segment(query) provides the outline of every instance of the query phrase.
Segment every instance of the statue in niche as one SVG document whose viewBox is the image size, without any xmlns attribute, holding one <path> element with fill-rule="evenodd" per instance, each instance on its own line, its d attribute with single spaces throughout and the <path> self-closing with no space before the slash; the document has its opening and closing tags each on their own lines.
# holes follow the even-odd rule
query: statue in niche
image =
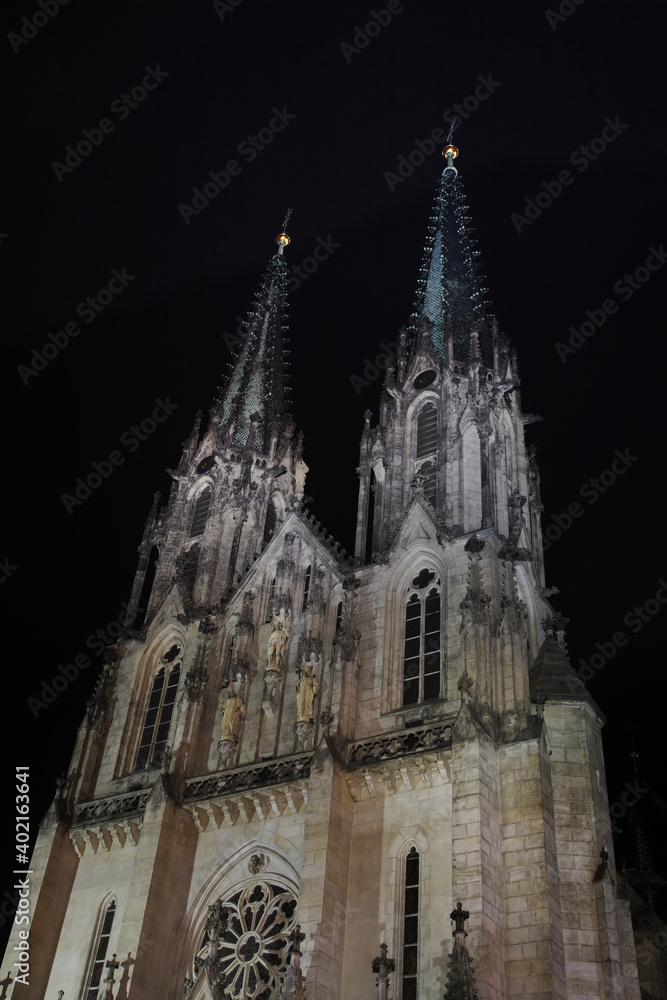
<svg viewBox="0 0 667 1000">
<path fill-rule="evenodd" d="M 282 674 L 285 664 L 285 655 L 290 636 L 288 631 L 285 626 L 289 612 L 282 608 L 280 613 L 274 616 L 271 634 L 268 641 L 267 653 L 268 659 L 268 669 Z"/>
<path fill-rule="evenodd" d="M 296 686 L 297 698 L 297 722 L 313 723 L 313 702 L 319 691 L 319 684 L 314 675 L 315 668 L 321 664 L 321 657 L 317 659 L 315 653 L 311 652 L 309 659 L 304 660 L 299 670 L 299 679 Z"/>
<path fill-rule="evenodd" d="M 240 690 L 242 682 L 241 674 L 239 673 L 234 683 L 229 686 L 227 700 L 221 699 L 219 707 L 223 711 L 221 722 L 221 740 L 237 743 L 242 721 L 246 714 L 246 709 L 244 701 L 240 696 Z"/>
</svg>

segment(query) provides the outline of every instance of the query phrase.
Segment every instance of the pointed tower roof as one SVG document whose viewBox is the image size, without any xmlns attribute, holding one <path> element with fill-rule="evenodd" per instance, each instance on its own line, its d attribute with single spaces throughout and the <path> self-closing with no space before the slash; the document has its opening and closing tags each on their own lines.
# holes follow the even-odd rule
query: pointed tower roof
<svg viewBox="0 0 667 1000">
<path fill-rule="evenodd" d="M 453 162 L 459 152 L 450 142 L 443 151 L 447 163 L 439 183 L 429 225 L 414 310 L 410 323 L 414 343 L 421 319 L 432 323 L 431 338 L 441 356 L 446 357 L 445 342 L 452 336 L 454 360 L 466 362 L 470 359 L 471 331 L 478 332 L 482 363 L 491 367 L 493 358 L 491 319 L 487 312 L 483 285 L 468 207 L 460 176 Z"/>
<path fill-rule="evenodd" d="M 574 700 L 587 702 L 605 722 L 604 716 L 582 681 L 570 663 L 569 659 L 559 642 L 552 634 L 547 634 L 529 671 L 531 696 L 534 700 L 539 692 L 547 696 L 548 701 Z"/>
<path fill-rule="evenodd" d="M 246 446 L 253 423 L 260 423 L 255 447 L 259 450 L 268 450 L 270 435 L 283 425 L 289 406 L 289 386 L 287 376 L 287 285 L 288 273 L 283 253 L 290 240 L 284 231 L 275 237 L 279 250 L 268 263 L 246 321 L 243 339 L 229 368 L 229 374 L 217 404 L 220 409 L 222 428 L 233 422 L 232 447 L 239 448 Z"/>
</svg>

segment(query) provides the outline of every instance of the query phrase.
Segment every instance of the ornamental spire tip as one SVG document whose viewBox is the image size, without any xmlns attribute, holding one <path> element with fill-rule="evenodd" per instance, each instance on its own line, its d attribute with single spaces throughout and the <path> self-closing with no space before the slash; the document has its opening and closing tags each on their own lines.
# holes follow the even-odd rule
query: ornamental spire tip
<svg viewBox="0 0 667 1000">
<path fill-rule="evenodd" d="M 285 247 L 289 245 L 291 241 L 289 236 L 287 235 L 286 230 L 293 209 L 289 208 L 282 225 L 282 231 L 275 237 L 275 241 L 278 245 L 278 254 L 282 255 Z"/>
</svg>

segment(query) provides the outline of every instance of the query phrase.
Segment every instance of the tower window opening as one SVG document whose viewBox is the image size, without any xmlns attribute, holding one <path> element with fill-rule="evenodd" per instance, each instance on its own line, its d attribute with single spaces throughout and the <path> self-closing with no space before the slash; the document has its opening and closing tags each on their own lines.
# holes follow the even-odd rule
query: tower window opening
<svg viewBox="0 0 667 1000">
<path fill-rule="evenodd" d="M 437 484 L 436 467 L 434 462 L 430 461 L 423 464 L 420 471 L 424 477 L 424 498 L 434 507 L 436 506 L 437 492 Z"/>
<path fill-rule="evenodd" d="M 204 532 L 209 513 L 212 500 L 212 490 L 208 486 L 199 496 L 196 502 L 194 512 L 190 533 L 190 538 L 202 535 Z"/>
<path fill-rule="evenodd" d="M 436 453 L 437 449 L 437 410 L 434 404 L 430 403 L 425 405 L 418 416 L 417 425 L 417 441 L 416 458 L 421 458 Z"/>
<path fill-rule="evenodd" d="M 302 606 L 302 611 L 305 611 L 307 606 L 310 588 L 311 579 L 312 575 L 312 567 L 313 566 L 309 565 L 306 570 L 304 588 L 304 592 Z"/>
<path fill-rule="evenodd" d="M 162 762 L 167 743 L 180 675 L 180 663 L 176 663 L 172 666 L 161 667 L 154 679 L 144 723 L 137 761 L 137 769 L 159 766 Z"/>
<path fill-rule="evenodd" d="M 269 542 L 275 532 L 277 524 L 278 516 L 277 508 L 275 502 L 270 499 L 267 510 L 264 529 L 263 539 L 265 543 Z"/>
<path fill-rule="evenodd" d="M 427 595 L 420 596 L 415 593 L 411 594 L 406 606 L 403 672 L 403 705 L 409 705 L 440 697 L 441 651 L 441 594 L 436 588 L 432 588 Z"/>
</svg>

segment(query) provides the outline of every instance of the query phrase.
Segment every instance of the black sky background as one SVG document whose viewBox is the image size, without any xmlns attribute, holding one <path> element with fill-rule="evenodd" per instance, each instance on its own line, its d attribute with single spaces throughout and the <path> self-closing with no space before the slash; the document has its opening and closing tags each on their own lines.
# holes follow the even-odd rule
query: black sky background
<svg viewBox="0 0 667 1000">
<path fill-rule="evenodd" d="M 350 552 L 356 513 L 358 446 L 365 408 L 378 412 L 380 377 L 357 392 L 351 381 L 392 341 L 412 310 L 429 213 L 442 164 L 439 148 L 392 192 L 384 176 L 443 124 L 443 114 L 491 75 L 496 87 L 454 134 L 493 309 L 519 354 L 524 409 L 545 418 L 527 430 L 541 466 L 545 527 L 577 501 L 584 512 L 548 549 L 546 582 L 561 589 L 553 604 L 571 620 L 567 641 L 574 666 L 623 629 L 629 641 L 595 673 L 589 687 L 609 720 L 604 732 L 611 802 L 633 778 L 629 753 L 637 750 L 642 780 L 667 799 L 664 775 L 664 609 L 633 632 L 623 619 L 654 596 L 667 572 L 664 523 L 665 267 L 624 301 L 613 286 L 667 240 L 664 212 L 664 4 L 585 0 L 552 26 L 539 2 L 443 4 L 411 0 L 357 53 L 341 49 L 384 3 L 236 0 L 236 4 L 71 0 L 16 53 L 7 37 L 42 8 L 16 1 L 3 8 L 4 205 L 0 219 L 0 266 L 5 276 L 5 509 L 0 537 L 5 613 L 5 843 L 13 843 L 13 769 L 30 765 L 34 834 L 68 759 L 100 666 L 86 639 L 116 619 L 130 593 L 143 527 L 155 490 L 165 495 L 197 409 L 207 413 L 231 356 L 224 337 L 248 311 L 287 208 L 292 208 L 288 262 L 299 267 L 321 240 L 338 246 L 290 296 L 293 413 L 306 438 L 309 507 Z M 124 268 L 135 278 L 69 345 L 26 385 L 18 368 L 76 316 L 76 306 Z M 563 363 L 553 346 L 611 297 L 619 311 Z M 35 717 L 27 702 L 80 653 L 90 656 L 92 666 Z M 116 449 L 126 460 L 86 501 L 68 514 L 61 498 Z M 51 165 L 106 116 L 116 128 L 60 182 Z M 178 209 L 233 158 L 242 172 L 187 225 Z M 567 168 L 575 180 L 519 234 L 510 217 Z M 607 117 L 628 126 L 583 173 L 568 161 L 573 152 L 602 134 Z M 167 398 L 178 407 L 134 452 L 121 443 L 121 436 Z M 239 143 L 269 125 L 276 108 L 296 116 L 252 162 L 238 152 Z M 579 495 L 582 486 L 610 467 L 617 450 L 637 458 L 593 505 Z M 123 120 L 109 108 L 157 66 L 168 76 Z M 648 792 L 640 797 L 659 872 L 664 815 Z M 0 893 L 11 891 L 13 856 L 8 850 L 0 876 Z"/>
</svg>

